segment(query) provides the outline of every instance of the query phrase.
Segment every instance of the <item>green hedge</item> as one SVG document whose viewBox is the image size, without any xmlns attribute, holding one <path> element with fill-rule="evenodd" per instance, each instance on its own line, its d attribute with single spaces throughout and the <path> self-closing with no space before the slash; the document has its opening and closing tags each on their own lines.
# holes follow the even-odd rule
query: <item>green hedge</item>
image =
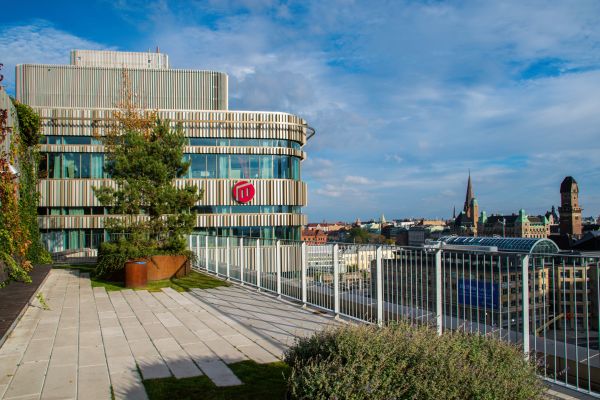
<svg viewBox="0 0 600 400">
<path fill-rule="evenodd" d="M 291 399 L 514 399 L 543 399 L 544 388 L 537 376 L 533 365 L 526 362 L 518 349 L 510 344 L 479 335 L 450 333 L 438 336 L 436 331 L 427 327 L 416 327 L 404 324 L 381 328 L 370 326 L 348 326 L 315 334 L 311 337 L 302 339 L 286 353 L 286 361 L 292 369 L 288 383 Z"/>
</svg>

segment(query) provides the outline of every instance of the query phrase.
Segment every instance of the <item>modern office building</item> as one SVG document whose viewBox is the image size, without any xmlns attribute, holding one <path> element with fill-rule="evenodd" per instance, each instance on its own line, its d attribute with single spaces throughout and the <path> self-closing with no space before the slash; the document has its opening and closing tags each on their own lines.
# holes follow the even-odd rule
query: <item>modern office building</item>
<svg viewBox="0 0 600 400">
<path fill-rule="evenodd" d="M 104 148 L 100 139 L 114 124 L 114 116 L 118 104 L 122 102 L 125 86 L 129 86 L 137 107 L 156 111 L 159 118 L 181 126 L 190 141 L 184 152 L 192 164 L 187 176 L 176 181 L 176 185 L 195 184 L 204 190 L 204 196 L 197 206 L 196 230 L 212 233 L 267 238 L 300 239 L 300 228 L 308 222 L 300 209 L 307 204 L 307 186 L 301 179 L 301 161 L 306 157 L 302 148 L 312 130 L 302 118 L 291 114 L 276 112 L 228 111 L 228 77 L 224 72 L 170 69 L 168 55 L 160 53 L 73 50 L 70 65 L 17 65 L 16 70 L 16 98 L 32 107 L 41 115 L 45 140 L 42 144 L 39 221 L 44 241 L 50 251 L 96 247 L 106 236 L 104 221 L 110 214 L 96 199 L 92 189 L 111 179 L 104 170 Z"/>
</svg>

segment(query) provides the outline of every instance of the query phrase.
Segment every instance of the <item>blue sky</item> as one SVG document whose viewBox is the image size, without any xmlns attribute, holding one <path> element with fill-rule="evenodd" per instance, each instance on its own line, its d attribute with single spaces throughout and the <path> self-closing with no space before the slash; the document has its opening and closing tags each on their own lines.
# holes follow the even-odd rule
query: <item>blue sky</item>
<svg viewBox="0 0 600 400">
<path fill-rule="evenodd" d="M 303 179 L 309 183 L 309 206 L 305 209 L 311 221 L 369 219 L 384 213 L 388 219 L 409 216 L 450 217 L 453 205 L 461 209 L 469 168 L 480 207 L 489 213 L 512 213 L 523 207 L 528 213 L 540 213 L 559 203 L 559 185 L 564 176 L 573 175 L 580 184 L 580 200 L 586 216 L 600 214 L 600 8 L 600 2 L 580 0 L 573 2 L 521 1 L 486 2 L 478 1 L 273 1 L 269 0 L 153 1 L 96 1 L 4 2 L 0 16 L 0 62 L 4 63 L 5 84 L 13 90 L 15 63 L 68 63 L 69 49 L 78 48 L 142 51 L 158 46 L 169 55 L 172 67 L 222 70 L 230 75 L 230 109 L 288 111 L 304 117 L 318 132 L 305 148 L 309 156 L 303 165 Z"/>
</svg>

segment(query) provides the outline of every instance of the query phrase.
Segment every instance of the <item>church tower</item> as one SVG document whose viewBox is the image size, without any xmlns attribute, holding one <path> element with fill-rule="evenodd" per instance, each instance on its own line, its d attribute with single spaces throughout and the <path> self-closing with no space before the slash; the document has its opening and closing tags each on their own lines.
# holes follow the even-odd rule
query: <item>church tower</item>
<svg viewBox="0 0 600 400">
<path fill-rule="evenodd" d="M 473 203 L 474 197 L 471 179 L 470 172 L 469 170 L 468 182 L 465 201 L 463 210 L 467 218 L 471 221 L 472 221 L 474 217 L 473 208 Z"/>
<path fill-rule="evenodd" d="M 560 233 L 563 235 L 567 234 L 576 238 L 582 237 L 582 223 L 581 214 L 582 210 L 579 206 L 578 194 L 579 192 L 578 185 L 574 178 L 568 175 L 563 181 L 560 188 L 561 198 L 561 206 L 559 207 L 560 219 Z"/>
</svg>

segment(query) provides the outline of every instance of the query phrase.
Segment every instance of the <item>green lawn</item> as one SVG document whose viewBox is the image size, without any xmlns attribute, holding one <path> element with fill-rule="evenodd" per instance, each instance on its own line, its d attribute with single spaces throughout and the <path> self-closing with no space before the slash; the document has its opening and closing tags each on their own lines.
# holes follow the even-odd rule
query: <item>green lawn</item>
<svg viewBox="0 0 600 400">
<path fill-rule="evenodd" d="M 193 271 L 188 275 L 181 278 L 173 278 L 164 280 L 149 282 L 147 286 L 137 290 L 159 291 L 163 288 L 169 287 L 180 292 L 188 291 L 193 288 L 206 289 L 224 286 L 229 286 L 230 284 L 222 280 L 197 272 Z M 116 291 L 125 289 L 125 282 L 117 282 L 107 281 L 92 276 L 96 265 L 56 265 L 52 268 L 61 269 L 75 269 L 84 272 L 90 273 L 92 287 L 103 287 L 108 291 Z"/>
<path fill-rule="evenodd" d="M 154 400 L 166 399 L 170 400 L 197 399 L 209 400 L 244 399 L 278 400 L 286 398 L 286 380 L 289 373 L 289 366 L 283 362 L 279 362 L 268 364 L 258 364 L 252 361 L 242 361 L 228 366 L 244 384 L 231 387 L 216 387 L 207 376 L 180 379 L 172 378 L 145 380 L 144 383 L 149 399 Z"/>
</svg>

